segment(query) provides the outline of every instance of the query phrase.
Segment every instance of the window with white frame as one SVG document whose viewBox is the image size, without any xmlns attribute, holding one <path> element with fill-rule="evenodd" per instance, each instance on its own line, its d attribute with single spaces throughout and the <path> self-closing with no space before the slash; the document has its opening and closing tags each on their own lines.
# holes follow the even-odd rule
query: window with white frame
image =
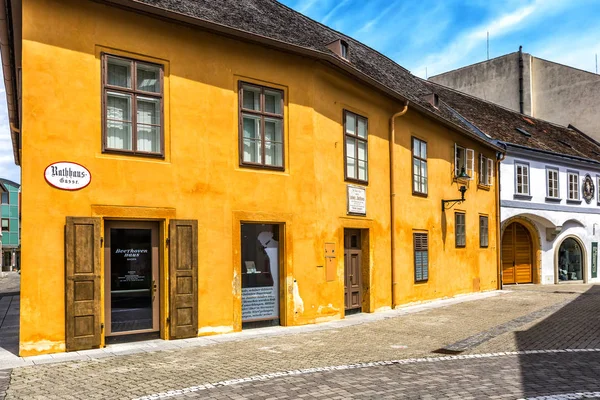
<svg viewBox="0 0 600 400">
<path fill-rule="evenodd" d="M 529 164 L 515 163 L 516 185 L 516 194 L 529 195 Z"/>
<path fill-rule="evenodd" d="M 576 172 L 568 172 L 568 199 L 571 200 L 579 200 L 579 174 Z"/>
<path fill-rule="evenodd" d="M 480 154 L 479 163 L 479 185 L 491 186 L 493 183 L 494 165 L 492 159 L 486 157 L 482 154 Z"/>
<path fill-rule="evenodd" d="M 472 179 L 474 175 L 474 155 L 475 153 L 473 149 L 465 148 L 455 144 L 455 177 L 458 178 L 462 172 L 466 173 L 469 177 L 469 179 Z"/>
<path fill-rule="evenodd" d="M 414 137 L 412 138 L 413 160 L 413 193 L 424 195 L 427 195 L 427 143 L 424 141 Z"/>
<path fill-rule="evenodd" d="M 547 197 L 550 198 L 557 199 L 560 197 L 559 190 L 559 173 L 558 169 L 548 168 L 546 169 L 547 187 Z"/>
</svg>

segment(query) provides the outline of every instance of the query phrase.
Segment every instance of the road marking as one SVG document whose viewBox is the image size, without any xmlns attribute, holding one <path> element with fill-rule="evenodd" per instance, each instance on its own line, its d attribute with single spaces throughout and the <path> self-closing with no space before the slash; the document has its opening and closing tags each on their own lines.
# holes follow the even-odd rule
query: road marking
<svg viewBox="0 0 600 400">
<path fill-rule="evenodd" d="M 557 395 L 553 395 L 536 397 L 532 397 L 520 399 L 518 400 L 569 400 L 600 398 L 600 392 L 578 392 L 576 393 L 570 393 Z"/>
<path fill-rule="evenodd" d="M 203 384 L 186 388 L 148 395 L 133 400 L 151 400 L 169 398 L 182 395 L 188 393 L 209 390 L 215 388 L 228 386 L 257 381 L 264 381 L 277 378 L 325 372 L 393 365 L 401 365 L 423 363 L 432 363 L 446 361 L 487 358 L 522 355 L 537 354 L 573 353 L 592 352 L 600 352 L 600 349 L 559 349 L 555 350 L 532 350 L 478 354 L 459 355 L 440 357 L 428 357 L 386 361 L 381 361 L 333 366 L 323 367 L 318 367 L 286 371 L 265 374 L 210 383 Z M 585 399 L 586 397 L 551 397 L 545 397 L 531 398 L 529 399 L 542 400 Z M 587 392 L 585 393 L 575 393 L 570 395 L 579 395 L 583 396 L 587 393 L 598 393 L 598 396 L 586 398 L 600 398 L 600 392 Z M 570 396 L 568 395 L 558 395 L 561 396 Z"/>
</svg>

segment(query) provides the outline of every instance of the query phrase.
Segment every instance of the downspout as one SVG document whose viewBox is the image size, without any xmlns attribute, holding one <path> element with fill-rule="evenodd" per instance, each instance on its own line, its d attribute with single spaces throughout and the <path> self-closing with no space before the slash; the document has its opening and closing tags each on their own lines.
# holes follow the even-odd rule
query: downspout
<svg viewBox="0 0 600 400">
<path fill-rule="evenodd" d="M 519 54 L 518 58 L 519 66 L 519 99 L 520 113 L 524 115 L 524 107 L 523 86 L 523 76 L 524 64 L 523 59 L 522 46 L 520 46 L 519 49 Z"/>
<path fill-rule="evenodd" d="M 500 162 L 504 161 L 506 157 L 506 153 L 497 152 L 497 168 L 496 179 L 497 183 L 496 198 L 496 216 L 497 220 L 496 227 L 496 245 L 497 265 L 498 271 L 497 275 L 498 279 L 497 287 L 498 291 L 503 289 L 502 280 L 502 266 L 501 251 L 502 247 L 501 226 L 501 208 L 500 203 L 501 199 L 500 195 L 501 189 L 500 184 L 501 186 L 500 172 L 501 174 Z"/>
<path fill-rule="evenodd" d="M 390 160 L 390 220 L 391 242 L 391 270 L 392 284 L 391 288 L 392 300 L 392 310 L 396 305 L 395 287 L 397 286 L 397 281 L 395 257 L 395 180 L 394 168 L 395 162 L 394 163 L 395 126 L 395 120 L 396 118 L 404 115 L 408 110 L 408 102 L 407 100 L 402 111 L 398 112 L 391 117 L 391 127 L 389 144 Z"/>
</svg>

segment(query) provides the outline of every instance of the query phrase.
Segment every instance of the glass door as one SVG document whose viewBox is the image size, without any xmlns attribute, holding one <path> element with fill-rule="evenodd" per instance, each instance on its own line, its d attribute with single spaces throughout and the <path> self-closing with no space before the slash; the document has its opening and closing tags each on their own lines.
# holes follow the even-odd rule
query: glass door
<svg viewBox="0 0 600 400">
<path fill-rule="evenodd" d="M 118 222 L 106 221 L 105 226 L 105 304 L 106 336 L 157 331 L 159 330 L 158 283 L 158 224 L 148 222 Z"/>
</svg>

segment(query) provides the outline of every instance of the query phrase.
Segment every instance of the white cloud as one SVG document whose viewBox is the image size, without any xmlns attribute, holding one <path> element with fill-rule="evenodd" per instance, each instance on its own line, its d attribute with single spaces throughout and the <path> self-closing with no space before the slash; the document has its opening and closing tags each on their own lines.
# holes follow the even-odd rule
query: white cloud
<svg viewBox="0 0 600 400">
<path fill-rule="evenodd" d="M 470 63 L 474 57 L 472 53 L 477 47 L 484 48 L 488 31 L 490 36 L 497 40 L 511 33 L 520 31 L 527 28 L 526 20 L 541 19 L 546 15 L 559 12 L 568 2 L 561 0 L 553 0 L 549 1 L 537 0 L 530 4 L 523 5 L 507 13 L 497 15 L 490 20 L 471 29 L 459 35 L 440 52 L 427 55 L 421 63 L 412 68 L 413 74 L 424 77 L 426 68 L 429 76 L 447 71 Z"/>
</svg>

